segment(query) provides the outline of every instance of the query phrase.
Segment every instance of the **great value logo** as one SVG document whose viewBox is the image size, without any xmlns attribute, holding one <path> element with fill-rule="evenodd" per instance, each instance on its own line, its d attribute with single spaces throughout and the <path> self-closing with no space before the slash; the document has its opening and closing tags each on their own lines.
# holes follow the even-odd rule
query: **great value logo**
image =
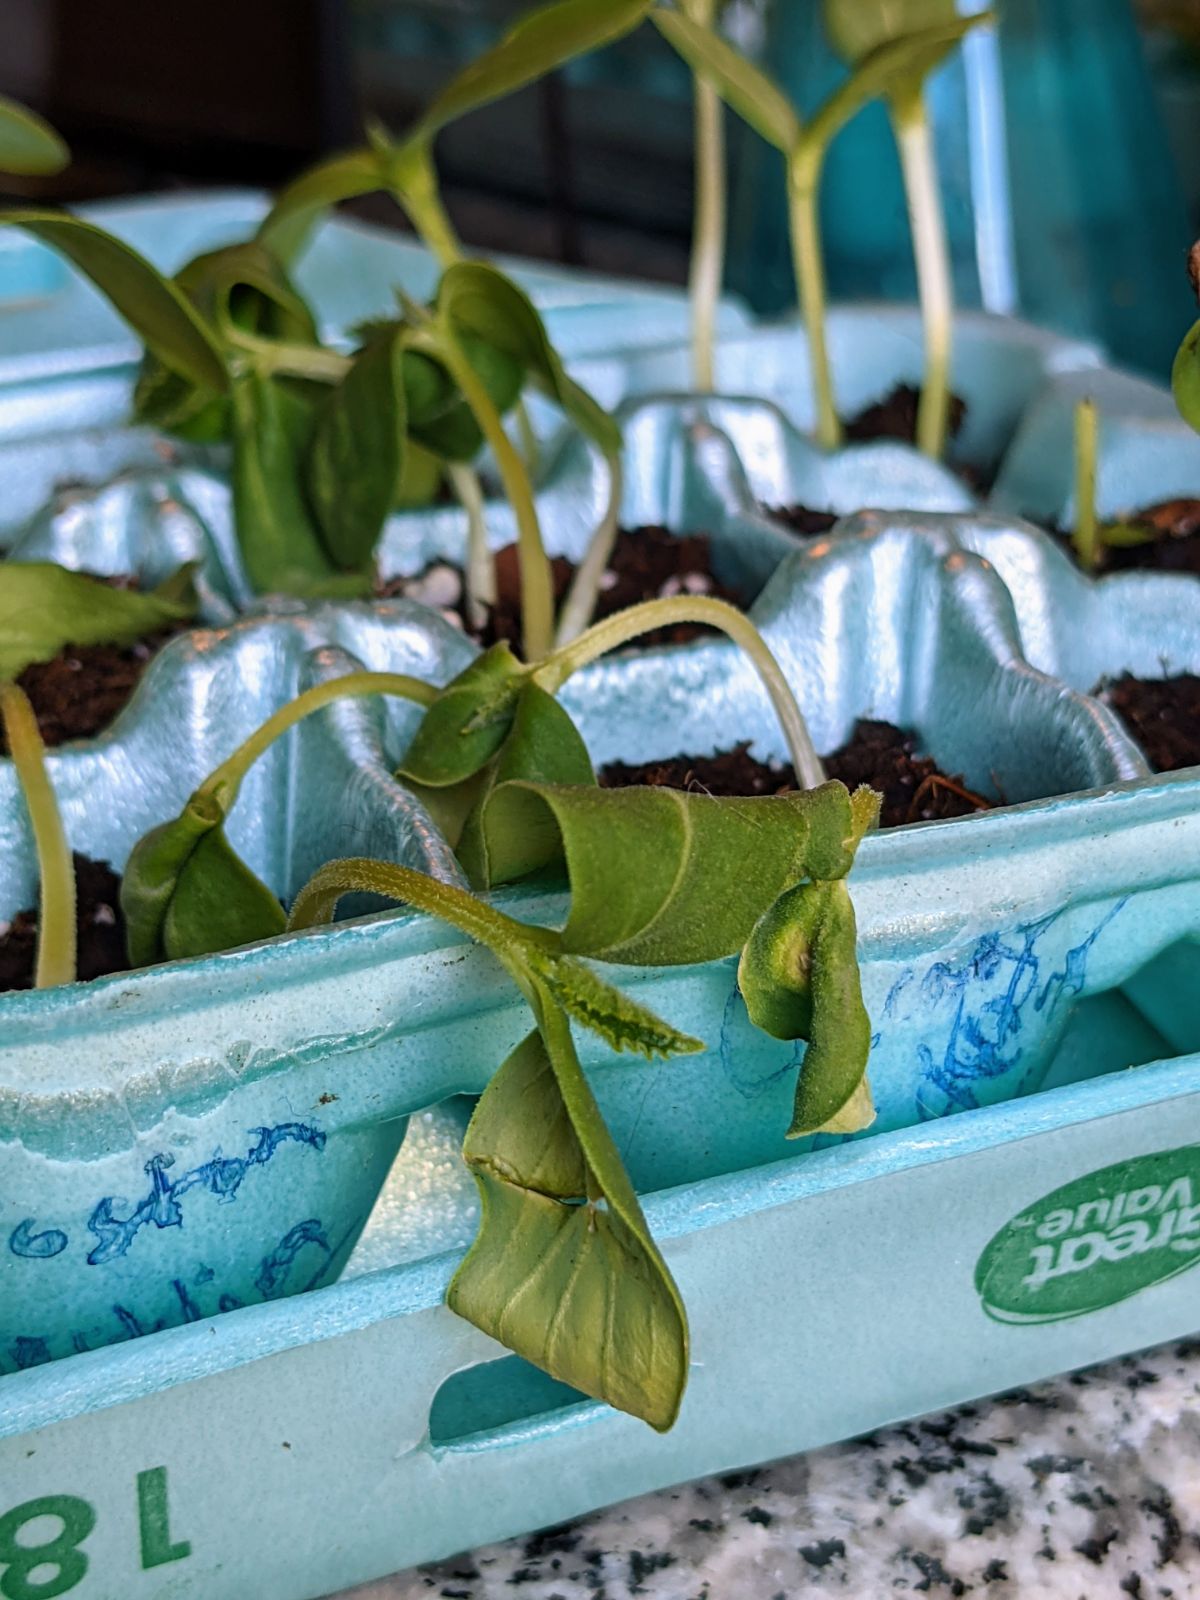
<svg viewBox="0 0 1200 1600">
<path fill-rule="evenodd" d="M 1135 1158 L 1082 1177 L 1050 1193 L 1016 1217 L 995 1235 L 979 1258 L 974 1284 L 990 1317 L 1008 1323 L 1040 1323 L 1077 1317 L 1111 1306 L 1200 1263 L 1200 1145 Z"/>
</svg>

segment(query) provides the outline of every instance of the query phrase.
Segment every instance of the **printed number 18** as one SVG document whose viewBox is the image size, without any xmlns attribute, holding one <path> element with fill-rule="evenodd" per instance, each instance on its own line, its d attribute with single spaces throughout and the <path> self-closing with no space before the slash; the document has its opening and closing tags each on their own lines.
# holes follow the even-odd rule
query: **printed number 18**
<svg viewBox="0 0 1200 1600">
<path fill-rule="evenodd" d="M 89 1501 L 71 1495 L 48 1495 L 19 1504 L 0 1516 L 0 1595 L 5 1600 L 51 1600 L 74 1589 L 88 1573 L 88 1557 L 80 1547 L 96 1527 L 96 1513 Z M 144 1570 L 187 1558 L 192 1551 L 189 1541 L 172 1542 L 170 1535 L 166 1467 L 156 1467 L 137 1474 L 137 1498 L 141 1565 Z M 35 1545 L 18 1537 L 26 1526 L 42 1517 L 56 1519 L 62 1525 L 55 1536 Z"/>
</svg>

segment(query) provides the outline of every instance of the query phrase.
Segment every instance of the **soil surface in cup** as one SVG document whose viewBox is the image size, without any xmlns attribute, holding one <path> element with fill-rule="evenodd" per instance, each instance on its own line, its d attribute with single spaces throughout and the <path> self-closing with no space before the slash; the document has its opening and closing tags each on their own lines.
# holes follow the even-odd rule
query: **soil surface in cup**
<svg viewBox="0 0 1200 1600">
<path fill-rule="evenodd" d="M 16 680 L 29 698 L 45 745 L 52 748 L 72 740 L 93 738 L 107 728 L 129 701 L 147 667 L 164 645 L 184 628 L 166 628 L 128 646 L 108 645 L 68 646 L 52 660 L 27 666 Z M 129 589 L 138 587 L 134 578 L 105 578 L 112 587 Z M 0 754 L 8 755 L 7 741 L 0 725 Z"/>
<path fill-rule="evenodd" d="M 853 789 L 864 783 L 883 794 L 881 826 L 893 827 L 919 821 L 942 820 L 991 809 L 992 801 L 969 790 L 960 778 L 943 774 L 932 759 L 917 755 L 915 736 L 884 722 L 865 720 L 858 722 L 848 743 L 823 760 L 828 775 Z M 780 762 L 764 763 L 750 754 L 745 742 L 710 757 L 679 756 L 637 767 L 614 762 L 601 769 L 598 780 L 604 787 L 659 786 L 723 796 L 767 796 L 788 793 L 797 787 L 791 765 Z"/>
<path fill-rule="evenodd" d="M 1187 674 L 1174 677 L 1148 680 L 1127 676 L 1093 691 L 1118 713 L 1156 772 L 1169 772 L 1200 765 L 1200 677 Z"/>
<path fill-rule="evenodd" d="M 882 400 L 867 407 L 843 423 L 846 443 L 863 443 L 881 440 L 892 440 L 915 445 L 921 392 L 913 385 L 901 384 Z M 763 506 L 765 513 L 803 538 L 818 537 L 828 532 L 840 518 L 838 514 L 800 504 L 784 506 Z M 994 480 L 994 471 L 975 463 L 948 463 L 973 493 L 986 493 Z M 950 400 L 949 433 L 952 439 L 961 430 L 967 414 L 966 401 L 954 394 Z"/>
<path fill-rule="evenodd" d="M 125 928 L 119 902 L 120 879 L 108 865 L 74 854 L 77 894 L 77 974 L 81 981 L 129 970 L 125 947 Z M 19 912 L 8 924 L 0 923 L 0 991 L 33 988 L 37 944 L 38 912 L 32 909 Z"/>
<path fill-rule="evenodd" d="M 1200 576 L 1200 498 L 1179 498 L 1145 507 L 1120 519 L 1122 523 L 1143 528 L 1150 537 L 1144 543 L 1118 546 L 1101 545 L 1098 571 L 1102 573 L 1142 570 L 1184 573 Z M 1077 561 L 1073 539 L 1060 530 L 1053 530 L 1072 558 Z"/>
<path fill-rule="evenodd" d="M 868 406 L 843 424 L 846 442 L 857 443 L 886 439 L 891 439 L 912 444 L 916 443 L 921 394 L 918 388 L 910 384 L 899 384 L 882 400 Z M 952 395 L 949 404 L 948 427 L 950 438 L 955 437 L 961 429 L 967 414 L 967 404 L 960 396 Z"/>
<path fill-rule="evenodd" d="M 620 531 L 603 580 L 594 615 L 597 621 L 643 601 L 685 594 L 723 599 L 743 610 L 755 597 L 727 587 L 713 572 L 710 538 L 703 534 L 675 535 L 659 525 Z M 457 625 L 465 627 L 463 574 L 459 567 L 439 561 L 413 579 L 390 579 L 378 587 L 380 597 L 410 597 L 437 608 Z M 485 648 L 503 639 L 519 649 L 521 638 L 520 571 L 516 545 L 507 546 L 496 553 L 497 602 L 483 631 L 467 629 Z M 688 623 L 646 634 L 636 641 L 637 647 L 684 643 L 709 630 Z M 551 561 L 556 608 L 563 604 L 576 568 L 572 562 L 558 556 Z"/>
</svg>

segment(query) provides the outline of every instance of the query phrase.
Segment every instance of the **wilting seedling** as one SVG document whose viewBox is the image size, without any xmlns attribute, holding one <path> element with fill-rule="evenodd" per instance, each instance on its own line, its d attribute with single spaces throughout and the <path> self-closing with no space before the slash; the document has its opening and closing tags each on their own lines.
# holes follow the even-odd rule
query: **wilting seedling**
<svg viewBox="0 0 1200 1600">
<path fill-rule="evenodd" d="M 925 102 L 924 83 L 950 46 L 922 49 L 916 42 L 943 34 L 953 43 L 978 23 L 993 20 L 990 12 L 959 19 L 957 0 L 824 0 L 825 23 L 836 48 L 857 71 L 887 45 L 911 41 L 915 46 L 908 61 L 889 76 L 883 91 L 896 135 L 909 210 L 926 344 L 926 370 L 918 414 L 917 444 L 935 460 L 944 454 L 948 432 L 953 326 L 953 288 L 936 159 Z"/>
<path fill-rule="evenodd" d="M 335 862 L 320 871 L 296 899 L 289 925 L 294 930 L 331 920 L 339 896 L 362 889 L 405 901 L 447 922 L 493 951 L 531 1006 L 534 1029 L 499 1068 L 480 1101 L 464 1140 L 464 1153 L 481 1193 L 480 1231 L 447 1292 L 450 1307 L 552 1376 L 666 1430 L 677 1416 L 687 1378 L 688 1336 L 684 1308 L 578 1060 L 570 1023 L 596 1033 L 614 1050 L 670 1057 L 704 1048 L 603 980 L 588 962 L 659 967 L 686 966 L 741 953 L 740 976 L 751 1017 L 789 1038 L 812 1039 L 800 1070 L 792 1134 L 863 1127 L 873 1116 L 863 1078 L 870 1030 L 865 1027 L 849 897 L 815 874 L 846 875 L 862 832 L 878 813 L 875 796 L 852 798 L 841 784 L 770 800 L 725 800 L 664 790 L 625 790 L 506 781 L 490 792 L 480 825 L 496 882 L 513 881 L 530 871 L 529 841 L 539 841 L 532 866 L 559 860 L 568 877 L 571 909 L 561 930 L 526 927 L 467 893 L 396 866 L 370 861 Z M 805 942 L 805 962 L 789 959 L 798 942 Z M 807 890 L 797 922 L 788 913 Z"/>
<path fill-rule="evenodd" d="M 894 37 L 888 36 L 860 56 L 851 76 L 805 124 L 782 90 L 712 29 L 699 26 L 690 15 L 657 9 L 652 13 L 655 23 L 699 74 L 712 80 L 728 104 L 757 132 L 784 155 L 788 171 L 788 204 L 799 300 L 807 334 L 817 412 L 817 438 L 825 448 L 837 448 L 843 436 L 837 412 L 826 335 L 826 289 L 819 223 L 819 191 L 826 155 L 835 135 L 870 101 L 881 95 L 907 95 L 981 18 L 958 18 Z"/>
<path fill-rule="evenodd" d="M 128 644 L 193 616 L 197 605 L 191 568 L 186 566 L 152 593 L 117 590 L 97 580 L 50 563 L 5 562 L 0 587 L 0 719 L 31 822 L 39 870 L 39 932 L 34 986 L 41 988 L 74 981 L 76 966 L 76 893 L 72 856 L 46 766 L 44 746 L 30 700 L 15 681 L 27 666 L 53 659 L 69 644 Z"/>
<path fill-rule="evenodd" d="M 495 645 L 442 690 L 405 677 L 362 673 L 319 686 L 276 714 L 199 787 L 178 817 L 147 834 L 130 856 L 121 892 L 133 964 L 206 953 L 279 933 L 284 923 L 280 904 L 229 846 L 223 828 L 249 765 L 302 717 L 346 694 L 398 693 L 427 707 L 400 772 L 441 821 L 473 886 L 487 891 L 558 865 L 569 879 L 570 913 L 561 931 L 525 927 L 464 890 L 387 863 L 354 860 L 326 866 L 294 902 L 289 928 L 330 920 L 342 894 L 365 889 L 413 904 L 486 944 L 501 961 L 532 1007 L 534 1030 L 502 1066 L 480 1102 L 463 1147 L 484 1203 L 480 1234 L 448 1293 L 451 1307 L 554 1376 L 666 1429 L 676 1418 L 687 1374 L 687 1328 L 683 1308 L 580 1067 L 569 1025 L 575 1021 L 618 1049 L 665 1056 L 702 1048 L 598 977 L 587 960 L 654 967 L 698 964 L 741 953 L 740 977 L 751 1018 L 779 1037 L 809 1040 L 790 1134 L 862 1128 L 874 1116 L 864 1078 L 870 1038 L 860 991 L 851 900 L 840 888 L 863 834 L 879 814 L 877 796 L 826 783 L 789 685 L 751 623 L 735 609 L 713 599 L 680 597 L 644 604 L 606 620 L 540 661 L 522 664 L 507 645 Z M 656 789 L 601 790 L 580 735 L 554 696 L 574 671 L 646 630 L 683 620 L 722 627 L 748 650 L 781 721 L 801 782 L 821 786 L 771 799 L 726 800 Z M 596 1320 L 586 1310 L 603 1293 L 612 1315 Z"/>
</svg>

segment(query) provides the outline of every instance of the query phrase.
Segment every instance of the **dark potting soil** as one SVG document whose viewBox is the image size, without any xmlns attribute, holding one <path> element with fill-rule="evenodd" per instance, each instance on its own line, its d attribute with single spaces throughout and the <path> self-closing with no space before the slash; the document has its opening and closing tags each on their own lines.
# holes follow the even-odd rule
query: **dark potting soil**
<svg viewBox="0 0 1200 1600">
<path fill-rule="evenodd" d="M 76 876 L 77 902 L 78 977 L 81 981 L 129 970 L 125 946 L 125 928 L 119 902 L 120 880 L 108 865 L 77 854 L 73 856 Z M 39 914 L 33 909 L 20 912 L 7 924 L 0 923 L 0 991 L 27 989 L 33 987 Z"/>
<path fill-rule="evenodd" d="M 946 776 L 930 758 L 915 755 L 915 737 L 887 723 L 865 720 L 858 722 L 848 743 L 823 760 L 828 774 L 853 789 L 865 783 L 883 793 L 882 827 L 894 827 L 918 821 L 947 819 L 990 809 L 991 802 L 967 789 L 960 778 Z M 603 768 L 598 778 L 605 787 L 643 785 L 668 787 L 720 796 L 769 796 L 788 792 L 797 786 L 790 764 L 764 763 L 751 756 L 745 743 L 710 757 L 681 756 L 636 767 L 614 762 Z"/>
<path fill-rule="evenodd" d="M 648 526 L 619 532 L 594 612 L 597 621 L 640 602 L 682 594 L 720 598 L 743 609 L 753 597 L 723 584 L 712 572 L 711 540 L 705 534 L 675 535 L 661 526 Z M 516 545 L 509 545 L 496 553 L 497 604 L 492 608 L 486 628 L 472 635 L 485 647 L 504 639 L 519 648 L 521 634 L 520 572 Z M 407 596 L 435 606 L 463 626 L 463 576 L 460 568 L 437 562 L 414 579 L 391 579 L 377 589 L 381 597 Z M 637 647 L 684 643 L 709 630 L 695 625 L 683 624 L 652 632 L 637 639 Z M 575 571 L 574 563 L 558 556 L 551 561 L 556 607 L 564 600 Z"/>
<path fill-rule="evenodd" d="M 916 442 L 921 390 L 911 384 L 899 384 L 889 395 L 867 407 L 844 423 L 845 438 L 850 442 L 864 442 L 882 439 L 893 439 L 912 444 Z M 950 437 L 956 437 L 965 420 L 967 411 L 966 402 L 956 395 L 951 395 L 948 421 Z"/>
<path fill-rule="evenodd" d="M 67 646 L 56 658 L 26 667 L 16 680 L 31 702 L 44 743 L 51 748 L 76 739 L 91 738 L 104 730 L 127 704 L 152 658 L 183 628 L 170 628 L 148 636 L 130 646 L 107 645 Z M 105 578 L 112 587 L 136 588 L 136 578 Z M 0 725 L 0 754 L 8 755 L 7 741 Z"/>
<path fill-rule="evenodd" d="M 1156 771 L 1167 772 L 1200 765 L 1200 677 L 1187 674 L 1174 677 L 1148 680 L 1127 676 L 1099 688 L 1096 692 L 1120 716 Z"/>
<path fill-rule="evenodd" d="M 1155 537 L 1145 543 L 1123 547 L 1102 546 L 1100 566 L 1103 572 L 1142 570 L 1189 573 L 1200 577 L 1200 498 L 1180 498 L 1148 506 L 1120 520 L 1145 527 Z M 1053 530 L 1070 555 L 1075 560 L 1075 548 L 1069 535 Z"/>
<path fill-rule="evenodd" d="M 785 506 L 769 506 L 764 508 L 767 514 L 776 521 L 781 522 L 791 531 L 804 538 L 815 538 L 829 532 L 840 518 L 837 513 L 813 509 L 802 505 Z"/>
</svg>

